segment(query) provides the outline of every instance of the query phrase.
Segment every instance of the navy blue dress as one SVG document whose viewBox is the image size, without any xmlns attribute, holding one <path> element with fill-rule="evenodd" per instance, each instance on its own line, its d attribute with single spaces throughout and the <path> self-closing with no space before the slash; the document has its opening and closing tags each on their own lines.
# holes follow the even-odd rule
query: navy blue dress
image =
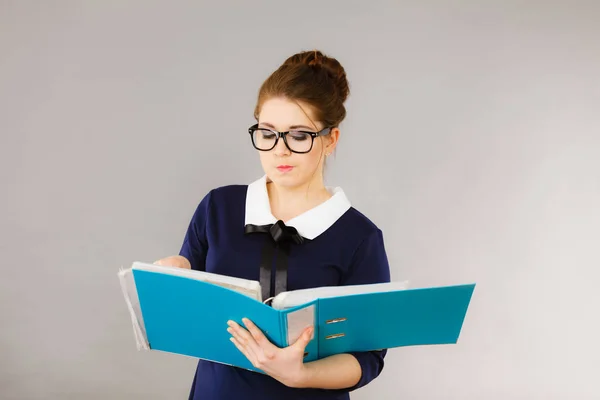
<svg viewBox="0 0 600 400">
<path fill-rule="evenodd" d="M 390 272 L 381 230 L 365 216 L 351 206 L 343 191 L 339 188 L 329 188 L 333 195 L 329 200 L 285 223 L 294 227 L 307 240 L 300 244 L 292 243 L 288 258 L 287 291 L 323 286 L 349 285 L 390 282 Z M 194 213 L 186 233 L 180 254 L 189 260 L 193 269 L 259 281 L 259 267 L 265 236 L 257 234 L 244 234 L 245 224 L 263 225 L 277 222 L 270 211 L 266 185 L 268 178 L 264 176 L 249 185 L 230 185 L 211 190 L 202 200 Z M 386 350 L 379 351 L 350 353 L 356 357 L 362 368 L 362 377 L 355 386 L 338 390 L 287 387 L 269 376 L 243 369 L 199 359 L 190 394 L 190 399 L 213 400 L 250 399 L 273 400 L 319 399 L 338 400 L 349 399 L 349 392 L 367 384 L 379 375 L 383 367 Z"/>
</svg>

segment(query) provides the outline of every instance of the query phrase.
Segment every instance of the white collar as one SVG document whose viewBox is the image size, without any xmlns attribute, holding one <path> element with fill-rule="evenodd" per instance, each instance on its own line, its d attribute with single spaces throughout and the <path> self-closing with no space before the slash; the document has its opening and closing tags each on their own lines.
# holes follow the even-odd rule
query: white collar
<svg viewBox="0 0 600 400">
<path fill-rule="evenodd" d="M 286 226 L 293 226 L 301 236 L 311 240 L 320 235 L 336 222 L 351 206 L 350 202 L 341 188 L 337 187 L 327 187 L 327 190 L 333 195 L 328 200 L 286 222 Z M 245 224 L 265 225 L 277 222 L 277 220 L 272 214 L 266 184 L 270 181 L 266 175 L 248 185 L 245 209 Z"/>
</svg>

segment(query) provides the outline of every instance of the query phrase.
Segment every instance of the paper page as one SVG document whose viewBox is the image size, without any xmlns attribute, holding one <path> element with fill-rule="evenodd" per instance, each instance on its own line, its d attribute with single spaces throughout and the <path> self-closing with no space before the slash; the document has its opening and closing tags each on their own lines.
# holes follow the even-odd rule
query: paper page
<svg viewBox="0 0 600 400">
<path fill-rule="evenodd" d="M 373 284 L 340 286 L 331 286 L 314 288 L 291 291 L 281 293 L 272 300 L 272 307 L 280 310 L 294 307 L 305 304 L 318 298 L 339 297 L 339 296 L 370 293 L 394 291 L 399 290 L 405 290 L 408 286 L 408 281 L 403 281 L 399 282 L 393 282 Z"/>
<path fill-rule="evenodd" d="M 148 350 L 149 346 L 145 330 L 141 308 L 139 302 L 133 274 L 131 269 L 121 269 L 118 274 L 122 290 L 132 322 L 137 348 L 139 350 L 143 349 Z"/>
<path fill-rule="evenodd" d="M 234 290 L 258 301 L 262 301 L 262 295 L 260 283 L 256 281 L 201 271 L 193 270 L 182 268 L 167 266 L 161 266 L 153 264 L 138 262 L 134 262 L 132 268 L 134 269 L 162 273 L 208 282 Z"/>
<path fill-rule="evenodd" d="M 304 330 L 310 326 L 314 326 L 315 322 L 315 308 L 314 304 L 309 306 L 292 312 L 287 313 L 288 337 L 287 337 L 289 345 L 293 344 L 296 340 L 300 337 Z"/>
</svg>

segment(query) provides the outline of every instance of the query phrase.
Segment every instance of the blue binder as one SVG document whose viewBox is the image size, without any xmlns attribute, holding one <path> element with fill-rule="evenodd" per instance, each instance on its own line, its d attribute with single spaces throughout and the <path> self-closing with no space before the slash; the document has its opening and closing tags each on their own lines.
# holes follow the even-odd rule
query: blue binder
<svg viewBox="0 0 600 400">
<path fill-rule="evenodd" d="M 151 271 L 133 270 L 133 275 L 149 349 L 179 354 L 231 365 L 262 373 L 262 371 L 254 367 L 229 339 L 231 335 L 227 331 L 227 320 L 234 320 L 243 326 L 242 318 L 246 317 L 253 321 L 274 344 L 280 347 L 289 346 L 288 325 L 290 314 L 297 312 L 311 313 L 314 320 L 314 336 L 306 348 L 305 361 L 312 361 L 335 354 L 353 351 L 365 351 L 419 345 L 455 344 L 458 340 L 475 285 L 471 284 L 427 288 L 407 289 L 387 292 L 354 294 L 336 297 L 316 299 L 289 309 L 279 310 L 231 289 L 203 281 Z"/>
</svg>

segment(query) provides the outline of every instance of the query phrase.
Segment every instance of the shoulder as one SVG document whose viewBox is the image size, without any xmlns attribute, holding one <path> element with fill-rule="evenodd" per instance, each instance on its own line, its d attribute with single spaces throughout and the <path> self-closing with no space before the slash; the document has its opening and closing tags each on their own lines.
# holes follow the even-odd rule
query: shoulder
<svg viewBox="0 0 600 400">
<path fill-rule="evenodd" d="M 229 185 L 219 186 L 211 189 L 201 198 L 200 202 L 215 203 L 220 203 L 224 201 L 241 198 L 245 199 L 247 191 L 248 185 L 242 184 L 231 184 Z"/>
<path fill-rule="evenodd" d="M 367 216 L 352 205 L 341 217 L 338 221 L 341 229 L 348 234 L 355 237 L 355 239 L 360 242 L 375 235 L 381 235 L 382 233 L 380 228 Z"/>
<path fill-rule="evenodd" d="M 212 188 L 202 196 L 197 204 L 195 215 L 217 214 L 230 211 L 237 208 L 245 203 L 248 185 L 240 184 L 232 184 Z"/>
<path fill-rule="evenodd" d="M 243 198 L 245 199 L 248 187 L 248 184 L 231 184 L 213 188 L 206 195 L 213 201 L 225 201 L 229 199 L 236 199 Z"/>
<path fill-rule="evenodd" d="M 344 216 L 351 223 L 358 225 L 365 230 L 370 231 L 374 231 L 380 228 L 368 217 L 363 213 L 357 209 L 352 205 Z"/>
<path fill-rule="evenodd" d="M 342 230 L 338 231 L 343 237 L 344 242 L 347 243 L 345 261 L 348 268 L 341 283 L 345 285 L 354 284 L 364 284 L 386 282 L 390 281 L 390 270 L 382 230 L 369 218 L 364 214 L 353 207 L 350 207 L 340 220 L 340 227 Z"/>
<path fill-rule="evenodd" d="M 350 265 L 355 263 L 367 254 L 384 254 L 385 252 L 383 233 L 379 226 L 372 220 L 353 206 L 350 206 L 344 214 L 327 230 L 323 236 L 323 240 L 340 246 L 340 254 L 343 254 L 344 264 Z"/>
</svg>

